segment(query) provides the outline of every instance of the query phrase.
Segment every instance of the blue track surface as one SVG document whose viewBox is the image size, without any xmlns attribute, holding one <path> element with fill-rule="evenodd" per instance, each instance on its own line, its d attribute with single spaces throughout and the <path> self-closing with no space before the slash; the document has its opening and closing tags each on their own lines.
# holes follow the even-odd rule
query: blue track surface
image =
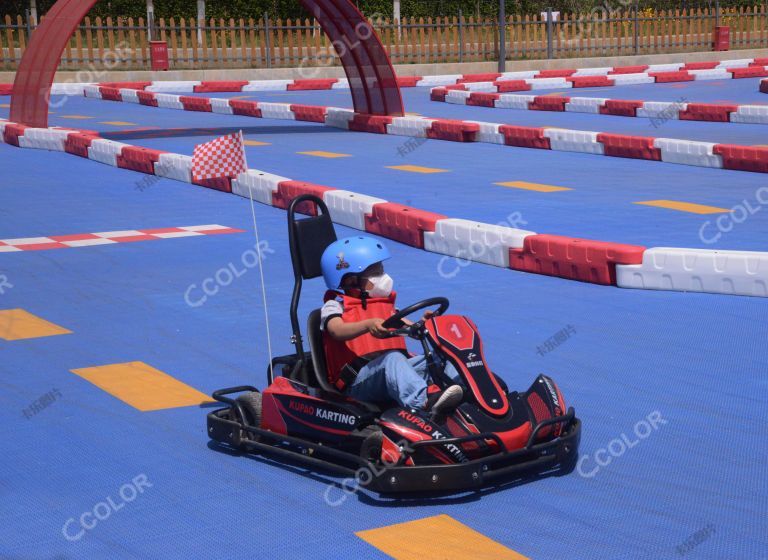
<svg viewBox="0 0 768 560">
<path fill-rule="evenodd" d="M 394 243 L 390 270 L 403 303 L 445 294 L 456 311 L 472 316 L 483 334 L 488 360 L 511 387 L 524 391 L 539 371 L 553 375 L 583 421 L 583 472 L 592 473 L 596 453 L 624 434 L 632 441 L 634 425 L 656 411 L 667 423 L 590 477 L 571 475 L 451 497 L 400 501 L 359 493 L 331 507 L 342 495 L 338 479 L 267 459 L 230 456 L 207 447 L 204 406 L 142 413 L 71 373 L 71 369 L 141 360 L 206 393 L 223 386 L 251 383 L 263 388 L 267 355 L 258 274 L 251 270 L 196 308 L 186 304 L 184 292 L 240 258 L 255 243 L 250 232 L 39 252 L 0 253 L 0 272 L 14 286 L 0 294 L 0 309 L 21 308 L 74 331 L 68 335 L 0 343 L 0 420 L 10 433 L 3 440 L 0 558 L 297 558 L 386 558 L 353 532 L 444 513 L 532 559 L 677 558 L 676 547 L 707 526 L 715 531 L 689 555 L 694 559 L 755 559 L 768 551 L 768 487 L 765 404 L 768 400 L 767 299 L 615 289 L 477 265 L 459 269 L 443 257 Z M 637 200 L 670 199 L 731 208 L 767 184 L 765 175 L 489 145 L 428 141 L 403 158 L 396 152 L 406 138 L 343 132 L 317 125 L 183 112 L 72 98 L 52 116 L 52 124 L 113 131 L 150 125 L 163 129 L 213 129 L 163 138 L 144 130 L 124 141 L 184 153 L 228 127 L 246 127 L 247 137 L 271 144 L 248 149 L 250 167 L 369 194 L 458 217 L 498 223 L 518 211 L 534 231 L 649 245 L 766 250 L 767 207 L 709 246 L 698 238 L 704 216 L 636 205 Z M 167 180 L 140 188 L 141 175 L 63 154 L 19 149 L 0 144 L 0 239 L 215 223 L 251 231 L 251 205 L 242 198 Z M 425 89 L 405 89 L 406 109 L 428 115 L 745 143 L 765 143 L 767 127 L 670 122 L 658 131 L 642 119 L 494 110 L 430 103 Z M 274 352 L 290 351 L 287 312 L 292 278 L 283 210 L 255 206 L 262 239 L 270 244 L 265 266 Z M 705 82 L 678 88 L 647 86 L 608 88 L 593 95 L 642 99 L 760 101 L 755 80 L 733 80 L 718 88 Z M 143 473 L 152 486 L 73 543 L 64 538 L 61 527 Z M 348 91 L 253 95 L 254 99 L 349 106 Z M 517 180 L 571 187 L 572 191 L 541 193 L 494 186 L 493 182 Z M 21 413 L 31 402 L 55 388 L 62 397 L 29 420 Z M 320 281 L 307 282 L 300 315 L 319 305 L 324 291 Z M 569 324 L 576 332 L 553 352 L 540 354 L 536 348 Z M 385 168 L 406 163 L 450 170 L 423 176 Z M 351 158 L 323 159 L 295 153 L 312 149 L 351 154 Z M 128 121 L 137 126 L 108 126 L 100 121 Z M 65 115 L 94 116 L 86 120 L 61 119 Z M 448 279 L 439 270 L 460 272 Z"/>
</svg>

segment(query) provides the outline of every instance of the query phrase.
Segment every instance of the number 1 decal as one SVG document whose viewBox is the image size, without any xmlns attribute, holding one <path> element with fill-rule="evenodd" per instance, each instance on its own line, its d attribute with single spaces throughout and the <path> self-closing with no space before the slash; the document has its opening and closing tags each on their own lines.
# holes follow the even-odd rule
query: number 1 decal
<svg viewBox="0 0 768 560">
<path fill-rule="evenodd" d="M 451 328 L 450 329 L 455 336 L 459 339 L 463 338 L 462 334 L 456 323 L 455 322 L 451 324 Z"/>
</svg>

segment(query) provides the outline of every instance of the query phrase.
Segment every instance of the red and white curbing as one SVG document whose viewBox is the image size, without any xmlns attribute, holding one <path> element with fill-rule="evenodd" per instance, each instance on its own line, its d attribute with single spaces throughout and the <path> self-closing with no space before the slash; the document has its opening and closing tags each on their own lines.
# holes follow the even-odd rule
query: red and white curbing
<svg viewBox="0 0 768 560">
<path fill-rule="evenodd" d="M 299 181 L 252 169 L 234 178 L 211 182 L 206 186 L 248 197 L 267 205 L 285 209 L 296 196 L 310 192 L 324 199 L 334 222 L 444 255 L 440 263 L 442 273 L 450 276 L 469 260 L 512 269 L 600 284 L 629 288 L 703 292 L 768 297 L 768 252 L 724 251 L 658 248 L 648 250 L 644 247 L 543 234 L 511 227 L 457 219 L 341 189 Z M 58 150 L 115 166 L 183 181 L 190 182 L 191 157 L 131 145 L 111 143 L 85 131 L 69 131 L 63 146 L 59 141 L 61 130 L 52 130 L 49 137 L 58 139 L 47 143 L 22 141 L 27 134 L 46 138 L 45 129 L 32 129 L 0 120 L 3 140 L 17 146 Z M 184 235 L 190 232 L 161 230 L 138 230 L 134 232 L 111 232 L 66 239 L 54 237 L 0 241 L 0 251 L 5 252 L 54 243 L 62 246 L 127 241 L 136 235 L 159 238 Z M 222 226 L 204 226 L 214 230 L 195 229 L 187 228 L 199 234 L 214 233 Z M 305 205 L 305 213 L 316 213 L 316 208 Z"/>
<path fill-rule="evenodd" d="M 28 238 L 0 239 L 0 253 L 5 252 L 32 251 L 83 247 L 101 245 L 194 236 L 239 233 L 245 231 L 215 224 L 203 225 L 133 230 L 126 230 L 80 234 L 58 235 Z"/>
<path fill-rule="evenodd" d="M 185 96 L 140 92 L 137 96 L 135 90 L 109 88 L 102 86 L 86 86 L 85 97 L 136 103 L 152 107 L 161 106 L 174 109 L 232 114 L 262 118 L 286 119 L 321 123 L 346 130 L 465 142 L 487 142 L 511 146 L 560 151 L 569 151 L 723 169 L 768 173 L 768 148 L 671 139 L 552 128 L 515 126 L 504 124 L 429 118 L 417 116 L 395 117 L 360 115 L 349 109 L 320 106 Z M 524 106 L 530 102 L 525 96 L 505 96 L 505 106 Z M 664 114 L 657 102 L 647 102 L 647 114 Z M 732 118 L 753 119 L 754 115 L 746 111 L 733 111 Z M 553 98 L 558 106 L 564 106 L 557 98 L 542 96 L 540 103 L 546 107 Z"/>
<path fill-rule="evenodd" d="M 673 120 L 680 120 L 758 124 L 768 124 L 768 105 L 744 105 L 628 100 L 617 100 L 605 98 L 559 96 L 540 96 L 457 90 L 450 90 L 444 88 L 434 88 L 431 92 L 431 99 L 438 102 L 503 109 L 585 113 L 616 116 L 647 118 L 660 121 Z"/>
<path fill-rule="evenodd" d="M 399 87 L 465 86 L 467 90 L 497 92 L 588 87 L 596 87 L 703 80 L 761 77 L 768 77 L 768 57 L 719 61 L 698 62 L 574 69 L 556 69 L 473 74 L 459 74 L 424 76 L 398 76 Z M 121 89 L 130 89 L 157 92 L 180 93 L 285 91 L 349 89 L 348 80 L 340 78 L 310 79 L 202 81 L 148 81 L 54 84 L 51 93 L 55 95 L 81 95 L 84 86 L 93 85 Z M 0 84 L 0 95 L 10 95 L 13 84 Z"/>
</svg>

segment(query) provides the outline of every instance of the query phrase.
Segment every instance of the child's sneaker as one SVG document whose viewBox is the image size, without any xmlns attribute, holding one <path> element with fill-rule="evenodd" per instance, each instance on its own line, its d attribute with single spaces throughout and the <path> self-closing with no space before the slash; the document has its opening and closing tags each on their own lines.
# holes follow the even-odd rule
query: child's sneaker
<svg viewBox="0 0 768 560">
<path fill-rule="evenodd" d="M 453 385 L 444 390 L 443 392 L 431 408 L 432 417 L 442 416 L 449 413 L 459 405 L 463 398 L 463 389 L 458 385 Z"/>
</svg>

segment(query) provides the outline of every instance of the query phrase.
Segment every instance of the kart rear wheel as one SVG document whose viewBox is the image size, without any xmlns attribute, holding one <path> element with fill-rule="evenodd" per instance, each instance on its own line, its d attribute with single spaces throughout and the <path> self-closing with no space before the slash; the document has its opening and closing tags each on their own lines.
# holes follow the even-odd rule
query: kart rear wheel
<svg viewBox="0 0 768 560">
<path fill-rule="evenodd" d="M 246 426 L 253 427 L 260 427 L 262 414 L 262 393 L 255 391 L 241 394 L 235 399 L 240 405 L 245 417 L 241 420 Z M 235 442 L 240 448 L 244 447 L 240 440 L 247 438 L 251 440 L 258 441 L 260 437 L 253 433 L 243 430 L 239 430 Z M 239 420 L 237 412 L 233 408 L 233 419 Z"/>
</svg>

